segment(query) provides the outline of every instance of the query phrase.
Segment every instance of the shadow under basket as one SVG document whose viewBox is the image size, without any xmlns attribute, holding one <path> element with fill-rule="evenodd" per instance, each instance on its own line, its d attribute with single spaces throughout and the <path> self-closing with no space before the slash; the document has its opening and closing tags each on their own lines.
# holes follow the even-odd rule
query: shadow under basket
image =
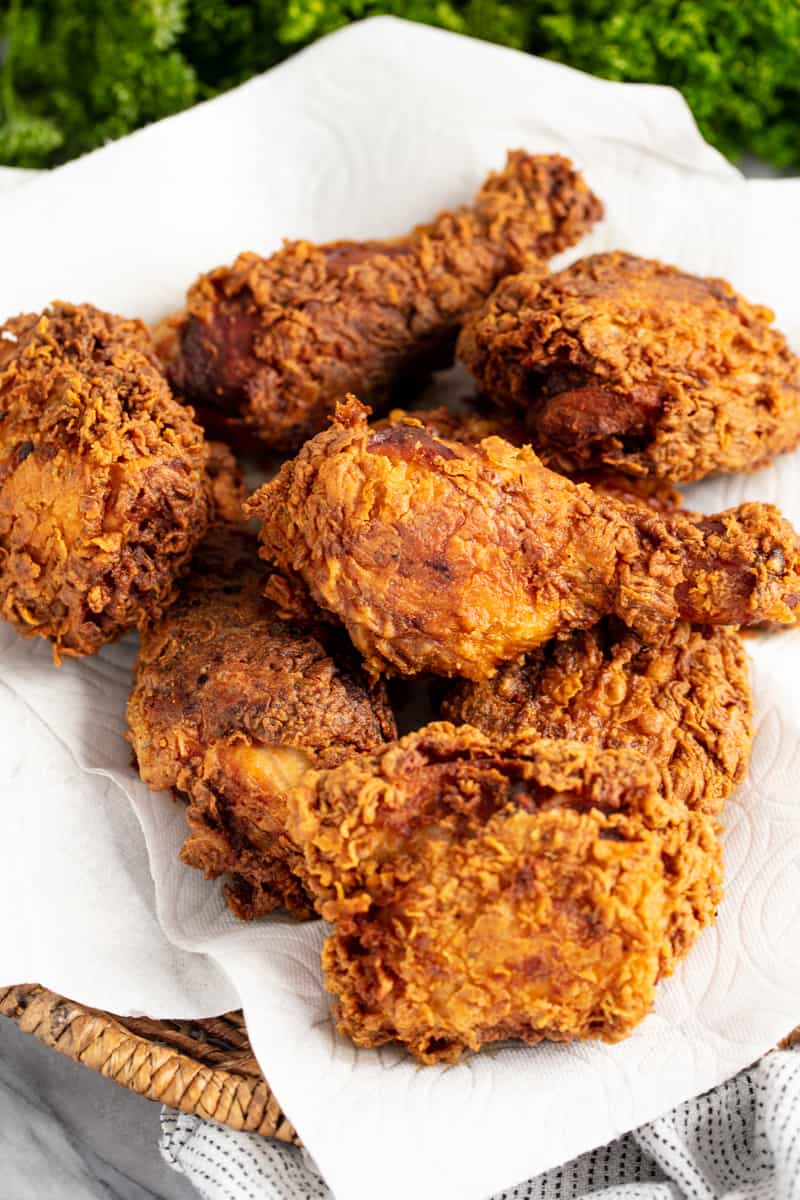
<svg viewBox="0 0 800 1200">
<path fill-rule="evenodd" d="M 13 1020 L 22 1031 L 32 1035 L 49 1047 L 152 1101 L 243 1131 L 274 1137 L 297 1145 L 301 1142 L 261 1073 L 251 1049 L 241 1011 L 206 1020 L 180 1021 L 118 1017 L 103 1011 L 88 1008 L 36 985 L 27 984 L 0 988 L 0 1015 Z M 779 1048 L 788 1048 L 800 1043 L 800 1025 L 779 1044 Z"/>
<path fill-rule="evenodd" d="M 0 1015 L 12 1019 L 23 1032 L 31 1034 L 50 1048 L 153 1101 L 212 1120 L 239 1131 L 253 1132 L 298 1144 L 299 1139 L 261 1073 L 249 1043 L 241 1011 L 206 1020 L 182 1021 L 124 1018 L 83 1006 L 36 985 L 27 984 L 0 988 Z"/>
</svg>

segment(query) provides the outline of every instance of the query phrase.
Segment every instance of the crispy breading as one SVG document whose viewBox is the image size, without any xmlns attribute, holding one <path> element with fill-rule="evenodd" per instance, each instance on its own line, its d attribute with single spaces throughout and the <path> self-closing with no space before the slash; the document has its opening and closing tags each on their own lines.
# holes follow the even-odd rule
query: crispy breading
<svg viewBox="0 0 800 1200">
<path fill-rule="evenodd" d="M 186 317 L 182 310 L 168 314 L 150 327 L 154 348 L 163 369 L 168 373 L 180 352 L 180 334 Z"/>
<path fill-rule="evenodd" d="M 734 629 L 701 629 L 680 622 L 662 643 L 647 646 L 612 619 L 554 641 L 525 658 L 502 666 L 492 679 L 480 683 L 456 682 L 443 699 L 442 714 L 450 721 L 472 725 L 493 738 L 516 735 L 577 739 L 608 749 L 624 748 L 638 752 L 658 770 L 661 791 L 669 800 L 715 818 L 722 812 L 724 802 L 746 773 L 752 738 L 752 708 L 747 659 L 740 634 Z M 721 866 L 719 853 L 707 862 L 696 856 L 685 857 L 679 845 L 670 863 L 683 880 L 682 902 L 674 904 L 669 930 L 669 945 L 674 956 L 685 953 L 720 897 Z"/>
<path fill-rule="evenodd" d="M 510 153 L 505 169 L 488 177 L 472 206 L 445 212 L 405 237 L 389 240 L 315 245 L 307 241 L 291 242 L 267 259 L 248 253 L 199 279 L 188 292 L 185 320 L 179 330 L 172 318 L 160 326 L 159 340 L 170 359 L 174 386 L 196 406 L 207 426 L 236 435 L 243 425 L 276 451 L 291 451 L 323 427 L 336 402 L 349 390 L 357 390 L 375 405 L 387 403 L 398 381 L 451 363 L 459 324 L 466 314 L 480 305 L 503 274 L 548 257 L 577 241 L 602 213 L 602 206 L 567 160 L 557 156 L 534 156 L 518 151 Z M 180 342 L 180 354 L 173 353 L 176 333 Z"/>
<path fill-rule="evenodd" d="M 592 1038 L 615 1041 L 627 1035 L 652 1007 L 656 982 L 686 949 L 673 915 L 687 908 L 686 892 L 702 874 L 707 881 L 695 923 L 711 921 L 719 895 L 719 845 L 715 820 L 664 796 L 656 769 L 637 753 L 522 735 L 491 739 L 471 726 L 433 725 L 329 772 L 310 772 L 289 796 L 288 830 L 304 851 L 304 875 L 322 917 L 336 925 L 322 952 L 326 985 L 335 997 L 336 1025 L 359 1046 L 375 1046 L 397 1039 L 423 1062 L 454 1059 L 463 1051 L 512 1037 L 530 1042 Z"/>
<path fill-rule="evenodd" d="M 718 816 L 728 795 L 744 778 L 750 753 L 752 708 L 747 657 L 741 637 L 735 629 L 696 628 L 680 622 L 663 641 L 648 645 L 611 618 L 594 627 L 554 640 L 521 660 L 502 665 L 493 678 L 479 683 L 460 681 L 451 686 L 442 704 L 442 715 L 451 722 L 471 724 L 488 735 L 534 733 L 541 737 L 577 739 L 607 748 L 626 748 L 638 751 L 659 769 L 663 793 L 679 802 Z"/>
<path fill-rule="evenodd" d="M 174 580 L 204 532 L 210 515 L 206 479 L 207 446 L 190 410 L 175 401 L 160 370 L 149 333 L 143 323 L 110 315 L 89 306 L 56 303 L 40 315 L 28 314 L 9 320 L 0 330 L 0 612 L 25 636 L 43 636 L 53 641 L 55 656 L 90 654 L 131 627 L 159 617 L 174 594 Z"/>
<path fill-rule="evenodd" d="M 502 412 L 483 403 L 480 396 L 461 401 L 461 407 L 456 410 L 443 405 L 434 408 L 406 409 L 394 408 L 383 418 L 370 423 L 374 430 L 418 424 L 439 438 L 476 444 L 488 437 L 495 436 L 502 437 L 514 445 L 520 446 L 529 442 L 524 425 L 515 415 Z"/>
<path fill-rule="evenodd" d="M 396 733 L 383 689 L 370 683 L 343 657 L 334 658 L 336 635 L 319 623 L 287 624 L 279 619 L 272 604 L 261 596 L 264 579 L 255 538 L 244 530 L 219 525 L 208 534 L 195 556 L 176 603 L 158 624 L 144 632 L 128 712 L 129 733 L 142 779 L 155 789 L 173 789 L 187 801 L 187 820 L 193 832 L 183 847 L 182 858 L 211 877 L 229 874 L 228 900 L 236 915 L 252 919 L 282 905 L 300 917 L 310 915 L 309 900 L 295 873 L 297 852 L 285 835 L 285 792 L 310 765 L 335 766 L 353 753 L 372 749 Z"/>
<path fill-rule="evenodd" d="M 434 409 L 392 409 L 386 418 L 372 422 L 372 428 L 377 429 L 396 426 L 419 424 L 439 438 L 476 444 L 488 437 L 498 436 L 518 447 L 531 444 L 531 438 L 520 416 L 489 406 L 483 397 L 475 396 L 461 402 L 461 409 L 455 410 L 442 405 Z M 608 493 L 627 500 L 639 501 L 658 510 L 668 512 L 682 507 L 683 498 L 680 492 L 667 481 L 651 476 L 631 476 L 605 466 L 581 472 L 569 472 L 575 482 L 586 482 L 596 491 Z"/>
<path fill-rule="evenodd" d="M 210 519 L 212 523 L 223 523 L 234 527 L 242 522 L 242 507 L 247 495 L 244 480 L 235 457 L 227 445 L 220 442 L 209 442 L 206 469 L 207 487 L 210 503 Z"/>
<path fill-rule="evenodd" d="M 645 638 L 659 637 L 680 619 L 706 624 L 745 624 L 768 620 L 793 624 L 800 601 L 800 541 L 773 505 L 746 504 L 709 518 L 664 513 L 596 491 L 544 468 L 532 450 L 492 436 L 475 446 L 437 438 L 421 427 L 404 425 L 371 432 L 364 407 L 351 397 L 327 431 L 313 439 L 245 504 L 246 511 L 262 520 L 262 555 L 283 572 L 299 576 L 318 605 L 339 615 L 371 671 L 412 674 L 423 671 L 479 679 L 559 633 L 594 625 L 603 616 L 613 612 Z"/>
<path fill-rule="evenodd" d="M 547 278 L 538 271 L 504 279 L 481 311 L 471 317 L 460 336 L 458 354 L 488 396 L 524 417 L 533 446 L 549 466 L 568 471 L 606 464 L 628 473 L 655 476 L 677 482 L 695 480 L 715 471 L 749 471 L 762 467 L 800 442 L 800 362 L 773 324 L 772 310 L 746 302 L 726 281 L 689 275 L 662 263 L 616 252 L 588 257 Z"/>
</svg>

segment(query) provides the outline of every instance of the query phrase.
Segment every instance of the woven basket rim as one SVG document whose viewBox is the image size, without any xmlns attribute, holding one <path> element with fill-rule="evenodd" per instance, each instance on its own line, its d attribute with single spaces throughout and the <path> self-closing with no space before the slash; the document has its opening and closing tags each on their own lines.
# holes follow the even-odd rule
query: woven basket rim
<svg viewBox="0 0 800 1200">
<path fill-rule="evenodd" d="M 252 1132 L 299 1144 L 299 1139 L 262 1074 L 250 1047 L 241 1011 L 206 1020 L 176 1021 L 121 1017 L 80 1004 L 34 983 L 0 987 L 0 1015 L 14 1021 L 20 1030 L 37 1038 L 41 1043 L 146 1098 L 241 1131 Z"/>
</svg>

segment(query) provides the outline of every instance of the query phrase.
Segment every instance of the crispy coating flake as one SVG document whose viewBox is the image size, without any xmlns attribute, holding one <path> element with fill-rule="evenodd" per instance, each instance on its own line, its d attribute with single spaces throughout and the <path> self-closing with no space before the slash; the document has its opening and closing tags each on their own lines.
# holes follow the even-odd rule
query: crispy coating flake
<svg viewBox="0 0 800 1200">
<path fill-rule="evenodd" d="M 719 842 L 714 820 L 663 796 L 655 768 L 634 752 L 520 735 L 492 740 L 474 728 L 435 724 L 329 772 L 310 772 L 289 797 L 289 831 L 304 851 L 304 873 L 321 915 L 337 927 L 322 951 L 326 985 L 336 998 L 337 1027 L 361 1047 L 398 1040 L 423 1062 L 455 1059 L 461 1051 L 512 1037 L 530 1042 L 592 1038 L 615 1041 L 627 1035 L 651 1008 L 657 978 L 670 970 L 684 945 L 669 938 L 672 917 L 701 873 L 715 877 L 718 891 L 706 886 L 704 921 L 712 919 L 719 888 Z"/>
<path fill-rule="evenodd" d="M 236 460 L 228 446 L 220 442 L 209 442 L 206 468 L 207 488 L 210 504 L 210 519 L 213 524 L 221 523 L 233 526 L 241 523 L 242 515 L 242 507 L 247 495 L 244 480 Z"/>
<path fill-rule="evenodd" d="M 505 169 L 488 177 L 472 207 L 442 213 L 431 223 L 400 239 L 357 243 L 343 241 L 320 246 L 304 241 L 288 243 L 267 260 L 251 253 L 198 279 L 188 294 L 186 315 L 171 373 L 176 387 L 197 407 L 208 427 L 220 427 L 234 433 L 244 424 L 274 450 L 291 451 L 323 427 L 336 402 L 349 390 L 358 390 L 375 404 L 385 403 L 398 379 L 421 375 L 451 361 L 458 327 L 465 315 L 479 306 L 502 275 L 570 246 L 601 216 L 602 206 L 567 160 L 556 156 L 532 156 L 518 151 L 510 153 Z M 176 325 L 167 321 L 159 337 L 166 354 L 172 358 Z"/>
<path fill-rule="evenodd" d="M 485 392 L 502 405 L 524 415 L 532 443 L 547 465 L 570 472 L 605 463 L 630 474 L 651 475 L 677 482 L 695 480 L 715 471 L 749 471 L 763 466 L 800 441 L 800 362 L 772 323 L 775 315 L 767 308 L 747 303 L 726 281 L 692 276 L 664 264 L 616 251 L 587 258 L 546 279 L 539 271 L 504 279 L 483 309 L 467 321 L 457 352 Z"/>
<path fill-rule="evenodd" d="M 455 723 L 468 723 L 490 736 L 530 733 L 549 738 L 571 738 L 606 748 L 628 748 L 640 753 L 658 768 L 665 796 L 717 816 L 731 790 L 744 779 L 750 750 L 752 709 L 747 658 L 740 635 L 733 629 L 696 628 L 680 622 L 661 643 L 647 645 L 611 618 L 596 626 L 553 641 L 523 659 L 503 665 L 492 679 L 478 683 L 460 681 L 451 687 L 443 703 L 442 714 Z"/>
<path fill-rule="evenodd" d="M 233 910 L 244 919 L 259 916 L 281 904 L 300 917 L 310 915 L 309 900 L 295 873 L 297 852 L 285 835 L 285 793 L 310 765 L 333 767 L 352 754 L 373 749 L 396 732 L 382 687 L 369 685 L 358 668 L 331 657 L 335 635 L 319 624 L 288 624 L 278 619 L 273 605 L 261 595 L 264 579 L 254 538 L 243 530 L 218 525 L 202 543 L 181 586 L 179 600 L 159 624 L 144 632 L 128 712 L 129 733 L 143 781 L 155 789 L 173 788 L 188 801 L 187 817 L 192 833 L 181 852 L 185 862 L 204 870 L 209 878 L 229 874 L 228 899 Z"/>
<path fill-rule="evenodd" d="M 800 600 L 800 544 L 794 530 L 771 505 L 746 504 L 712 517 L 666 516 L 643 505 L 600 494 L 544 468 L 530 447 L 515 448 L 500 438 L 487 438 L 476 446 L 438 438 L 416 425 L 370 431 L 366 410 L 353 398 L 339 408 L 332 427 L 312 440 L 246 503 L 246 511 L 262 519 L 262 555 L 283 571 L 299 576 L 317 604 L 339 615 L 371 671 L 413 674 L 423 671 L 479 679 L 559 633 L 596 624 L 602 616 L 613 612 L 647 639 L 661 636 L 680 619 L 706 624 L 743 624 L 766 620 L 793 623 Z"/>
<path fill-rule="evenodd" d="M 159 617 L 174 594 L 174 581 L 207 526 L 209 510 L 206 476 L 207 446 L 190 410 L 175 401 L 158 366 L 149 333 L 142 323 L 106 314 L 90 306 L 57 303 L 40 315 L 27 314 L 8 321 L 0 330 L 0 612 L 25 636 L 42 636 L 52 640 L 56 657 L 90 654 L 131 627 Z"/>
</svg>

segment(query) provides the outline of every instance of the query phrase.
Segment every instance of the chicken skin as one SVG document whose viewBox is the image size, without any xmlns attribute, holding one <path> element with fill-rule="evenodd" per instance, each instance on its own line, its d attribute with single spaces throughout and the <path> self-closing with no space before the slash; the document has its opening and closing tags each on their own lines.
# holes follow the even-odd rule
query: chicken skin
<svg viewBox="0 0 800 1200">
<path fill-rule="evenodd" d="M 618 252 L 591 256 L 548 278 L 538 270 L 504 279 L 483 308 L 468 320 L 459 339 L 458 354 L 488 397 L 524 417 L 531 442 L 547 465 L 570 472 L 605 464 L 635 475 L 650 475 L 676 482 L 697 480 L 715 471 L 749 471 L 763 466 L 800 442 L 800 362 L 772 323 L 774 315 L 768 308 L 749 304 L 723 280 L 693 277 L 663 263 Z"/>
<path fill-rule="evenodd" d="M 383 418 L 370 423 L 374 430 L 396 427 L 419 425 L 438 438 L 476 444 L 488 437 L 495 436 L 501 437 L 518 447 L 530 442 L 524 424 L 516 415 L 505 413 L 483 403 L 480 396 L 461 402 L 460 408 L 455 409 L 442 405 L 435 408 L 410 409 L 394 408 Z"/>
<path fill-rule="evenodd" d="M 374 429 L 396 426 L 419 424 L 439 438 L 475 444 L 491 436 L 501 437 L 516 446 L 530 445 L 531 439 L 522 421 L 518 416 L 487 406 L 481 397 L 474 397 L 467 401 L 462 401 L 460 411 L 443 406 L 432 409 L 393 409 L 384 419 L 371 423 Z M 631 476 L 606 466 L 569 474 L 575 481 L 588 483 L 594 490 L 615 495 L 627 500 L 638 501 L 656 509 L 667 512 L 681 507 L 683 502 L 682 494 L 670 483 L 657 477 Z"/>
<path fill-rule="evenodd" d="M 288 829 L 304 853 L 304 876 L 322 917 L 336 926 L 322 953 L 326 987 L 334 995 L 337 1027 L 359 1046 L 376 1046 L 397 1039 L 422 1061 L 453 1060 L 463 1051 L 508 1038 L 563 1041 L 592 1038 L 615 1041 L 627 1035 L 651 1008 L 657 981 L 675 965 L 669 930 L 676 910 L 686 910 L 686 884 L 706 875 L 704 923 L 712 920 L 719 895 L 719 846 L 715 820 L 662 794 L 657 769 L 632 750 L 603 750 L 579 742 L 541 739 L 526 734 L 492 739 L 470 727 L 441 722 L 327 772 L 310 772 L 289 796 Z"/>
<path fill-rule="evenodd" d="M 24 635 L 50 638 L 56 658 L 91 654 L 126 630 L 160 616 L 174 594 L 174 582 L 207 527 L 212 500 L 207 472 L 208 447 L 190 409 L 176 402 L 159 367 L 148 331 L 142 323 L 106 314 L 92 307 L 57 303 L 40 315 L 19 315 L 0 328 L 0 613 Z"/>
<path fill-rule="evenodd" d="M 228 446 L 220 442 L 209 442 L 206 469 L 207 486 L 210 508 L 210 525 L 222 523 L 233 525 L 241 524 L 242 507 L 247 493 L 243 477 L 236 460 Z"/>
<path fill-rule="evenodd" d="M 399 379 L 422 375 L 451 361 L 458 328 L 466 314 L 480 306 L 503 275 L 549 257 L 577 241 L 602 213 L 602 206 L 567 160 L 557 156 L 534 156 L 518 151 L 510 153 L 505 169 L 488 177 L 472 206 L 442 213 L 430 223 L 397 240 L 316 244 L 293 241 L 267 259 L 248 253 L 199 279 L 189 291 L 183 323 L 167 322 L 159 338 L 163 353 L 172 357 L 172 379 L 177 389 L 195 406 L 206 424 L 236 437 L 244 429 L 256 434 L 272 450 L 289 453 L 322 428 L 335 405 L 350 390 L 357 390 L 375 405 L 386 403 Z"/>
<path fill-rule="evenodd" d="M 611 617 L 596 626 L 553 641 L 521 660 L 504 664 L 493 678 L 479 683 L 460 681 L 451 686 L 441 708 L 446 720 L 473 725 L 491 737 L 535 731 L 540 737 L 580 739 L 605 748 L 624 747 L 638 751 L 659 769 L 663 793 L 690 807 L 718 816 L 728 795 L 744 778 L 750 753 L 752 708 L 746 654 L 738 631 L 727 628 L 697 628 L 679 622 L 662 641 L 647 645 Z"/>
<path fill-rule="evenodd" d="M 187 819 L 192 832 L 181 853 L 184 861 L 211 876 L 228 875 L 227 897 L 232 910 L 243 919 L 254 918 L 282 905 L 298 917 L 311 915 L 310 902 L 296 874 L 298 853 L 285 834 L 285 793 L 310 766 L 333 767 L 355 753 L 372 750 L 396 732 L 382 686 L 370 685 L 357 666 L 331 657 L 336 635 L 320 624 L 289 624 L 278 619 L 272 604 L 262 597 L 263 576 L 255 538 L 243 529 L 218 526 L 203 541 L 182 584 L 178 601 L 161 622 L 144 633 L 128 710 L 129 733 L 142 779 L 154 789 L 173 789 L 187 801 Z"/>
<path fill-rule="evenodd" d="M 421 427 L 407 426 L 370 431 L 366 409 L 353 398 L 339 408 L 333 425 L 310 442 L 246 503 L 246 511 L 262 520 L 262 556 L 302 581 L 317 604 L 340 617 L 371 672 L 486 678 L 500 665 L 543 644 L 556 634 L 594 625 L 605 614 L 615 614 L 646 639 L 662 635 L 681 619 L 704 624 L 793 623 L 800 600 L 800 543 L 792 527 L 770 505 L 746 504 L 712 517 L 666 514 L 598 492 L 544 468 L 532 450 L 492 436 L 475 446 L 435 437 Z"/>
<path fill-rule="evenodd" d="M 522 735 L 581 740 L 602 748 L 635 750 L 657 769 L 662 794 L 670 801 L 713 818 L 719 815 L 728 796 L 746 775 L 752 737 L 752 706 L 746 657 L 739 633 L 730 629 L 702 629 L 679 623 L 663 642 L 647 646 L 610 618 L 594 628 L 557 639 L 520 661 L 503 665 L 493 679 L 479 683 L 459 682 L 452 687 L 442 706 L 443 716 L 456 723 L 468 723 L 493 738 Z M 684 955 L 719 899 L 722 857 L 717 853 L 713 861 L 676 855 L 672 864 L 683 880 L 681 902 L 675 904 L 670 921 L 668 943 L 671 957 Z"/>
</svg>

